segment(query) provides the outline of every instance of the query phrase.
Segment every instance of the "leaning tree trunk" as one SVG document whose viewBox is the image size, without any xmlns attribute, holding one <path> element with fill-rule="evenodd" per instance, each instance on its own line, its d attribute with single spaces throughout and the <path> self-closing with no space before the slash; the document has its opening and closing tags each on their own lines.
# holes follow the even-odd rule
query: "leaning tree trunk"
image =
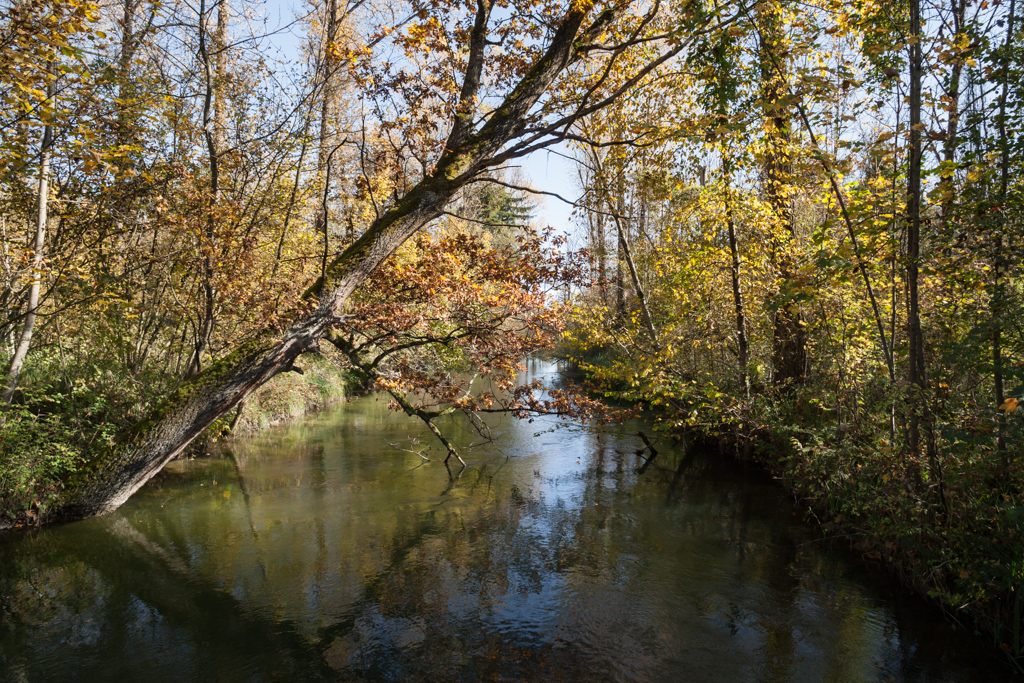
<svg viewBox="0 0 1024 683">
<path fill-rule="evenodd" d="M 217 419 L 235 407 L 253 391 L 281 372 L 295 369 L 295 361 L 302 354 L 316 349 L 319 340 L 336 320 L 336 311 L 377 266 L 423 225 L 438 216 L 456 185 L 442 177 L 431 179 L 385 215 L 358 241 L 338 258 L 314 289 L 322 292 L 317 308 L 297 322 L 278 339 L 268 335 L 247 342 L 222 359 L 210 364 L 202 373 L 182 385 L 150 416 L 122 435 L 114 446 L 101 453 L 67 482 L 58 505 L 45 516 L 50 519 L 75 519 L 99 514 L 118 507 Z"/>
<path fill-rule="evenodd" d="M 301 315 L 288 330 L 278 335 L 269 332 L 246 342 L 177 389 L 151 415 L 120 436 L 112 446 L 97 455 L 67 481 L 55 505 L 38 516 L 41 521 L 77 519 L 104 513 L 121 505 L 216 420 L 233 409 L 252 392 L 281 372 L 296 369 L 294 364 L 300 355 L 317 348 L 319 341 L 336 321 L 340 308 L 373 271 L 405 241 L 441 213 L 453 194 L 486 168 L 506 144 L 524 130 L 528 113 L 562 70 L 580 54 L 579 47 L 587 41 L 577 39 L 588 10 L 573 5 L 552 38 L 549 47 L 478 131 L 463 130 L 449 138 L 448 150 L 440 159 L 435 170 L 377 219 L 357 241 L 332 261 L 304 297 L 315 305 L 312 311 Z M 584 33 L 584 39 L 593 39 L 615 17 L 606 11 Z M 479 76 L 484 41 L 478 51 L 471 50 L 466 80 Z M 475 90 L 464 88 L 463 97 L 467 102 L 476 100 Z M 489 11 L 489 5 L 481 0 L 480 11 Z"/>
</svg>

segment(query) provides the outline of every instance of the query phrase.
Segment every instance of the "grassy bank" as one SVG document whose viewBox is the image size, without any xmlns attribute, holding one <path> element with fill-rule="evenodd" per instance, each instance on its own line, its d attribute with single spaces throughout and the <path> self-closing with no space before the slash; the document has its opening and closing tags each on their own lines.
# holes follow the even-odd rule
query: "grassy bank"
<svg viewBox="0 0 1024 683">
<path fill-rule="evenodd" d="M 225 425 L 232 434 L 238 435 L 251 434 L 292 419 L 321 410 L 329 405 L 343 400 L 357 389 L 358 380 L 346 370 L 341 369 L 337 363 L 321 355 L 303 361 L 303 374 L 287 373 L 263 386 L 247 398 L 240 410 L 235 412 Z"/>
<path fill-rule="evenodd" d="M 0 526 L 32 524 L 58 495 L 64 480 L 89 462 L 90 455 L 110 444 L 118 432 L 138 420 L 172 389 L 173 378 L 162 376 L 126 376 L 115 368 L 84 361 L 76 363 L 39 354 L 24 374 L 22 387 L 9 409 L 0 413 Z M 203 450 L 206 440 L 230 433 L 251 433 L 322 408 L 347 397 L 358 383 L 330 354 L 303 359 L 303 374 L 287 373 L 266 384 L 249 397 L 240 410 L 218 422 L 190 447 L 190 454 Z"/>
</svg>

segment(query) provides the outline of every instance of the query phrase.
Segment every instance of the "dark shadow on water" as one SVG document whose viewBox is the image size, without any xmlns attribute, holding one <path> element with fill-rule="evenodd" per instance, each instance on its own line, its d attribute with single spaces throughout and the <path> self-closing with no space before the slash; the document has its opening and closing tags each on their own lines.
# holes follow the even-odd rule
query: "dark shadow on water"
<svg viewBox="0 0 1024 683">
<path fill-rule="evenodd" d="M 479 681 L 1010 681 L 1010 673 L 988 657 L 984 644 L 953 630 L 922 603 L 908 598 L 814 537 L 778 486 L 762 474 L 710 454 L 659 443 L 657 459 L 638 459 L 637 425 L 623 425 L 622 433 L 545 431 L 550 425 L 495 421 L 496 450 L 476 456 L 469 468 L 417 462 L 387 444 L 422 435 L 421 426 L 386 412 L 386 404 L 362 400 L 294 426 L 232 444 L 232 456 L 176 463 L 119 512 L 106 518 L 0 537 L 0 680 L 235 681 Z"/>
</svg>

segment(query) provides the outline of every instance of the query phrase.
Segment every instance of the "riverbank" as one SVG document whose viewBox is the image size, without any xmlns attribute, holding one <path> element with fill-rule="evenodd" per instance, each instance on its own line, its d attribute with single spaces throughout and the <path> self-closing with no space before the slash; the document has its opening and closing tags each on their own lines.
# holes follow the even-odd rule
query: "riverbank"
<svg viewBox="0 0 1024 683">
<path fill-rule="evenodd" d="M 359 380 L 348 371 L 341 368 L 335 361 L 322 356 L 312 356 L 303 362 L 303 373 L 285 373 L 259 388 L 226 420 L 221 423 L 221 432 L 226 421 L 227 430 L 233 435 L 250 435 L 312 413 L 318 412 L 331 405 L 344 400 L 360 390 Z"/>
<path fill-rule="evenodd" d="M 312 680 L 543 680 L 650 682 L 880 680 L 976 683 L 1011 680 L 974 638 L 941 622 L 917 600 L 904 600 L 844 556 L 825 547 L 794 514 L 783 493 L 768 476 L 707 452 L 660 443 L 658 458 L 639 473 L 636 431 L 650 432 L 647 423 L 629 422 L 599 430 L 558 429 L 565 422 L 552 414 L 525 421 L 485 413 L 495 441 L 472 451 L 471 465 L 460 473 L 409 453 L 433 437 L 422 421 L 392 410 L 385 395 L 370 395 L 232 444 L 228 454 L 173 462 L 120 509 L 98 519 L 1 536 L 0 600 L 8 617 L 0 627 L 0 668 L 30 680 L 140 680 L 230 678 L 242 662 L 249 678 Z M 523 379 L 558 384 L 554 368 L 538 361 Z M 479 434 L 452 423 L 450 433 L 460 448 L 479 441 Z"/>
<path fill-rule="evenodd" d="M 614 381 L 620 373 L 601 374 L 600 358 L 578 371 L 613 400 L 637 401 L 651 408 L 661 430 L 684 434 L 728 456 L 755 463 L 780 483 L 825 537 L 846 542 L 863 561 L 883 566 L 908 587 L 939 606 L 958 627 L 979 632 L 1024 674 L 1024 467 L 1017 457 L 1000 457 L 991 429 L 978 420 L 961 424 L 932 424 L 934 455 L 911 455 L 887 427 L 885 414 L 874 410 L 886 397 L 853 413 L 833 410 L 834 402 L 822 387 L 810 384 L 776 392 L 769 386 L 741 401 L 736 386 L 706 387 L 699 393 L 642 380 Z M 1012 414 L 1003 422 L 1010 443 L 1018 443 L 1021 416 Z"/>
<path fill-rule="evenodd" d="M 1024 508 L 1020 500 L 1024 469 L 1012 459 L 1006 468 L 984 451 L 948 450 L 936 456 L 942 467 L 940 478 L 929 478 L 928 464 L 921 458 L 895 452 L 889 440 L 826 424 L 802 425 L 792 412 L 786 421 L 778 411 L 780 400 L 756 402 L 743 421 L 728 416 L 716 425 L 685 429 L 688 435 L 731 457 L 756 463 L 779 482 L 826 538 L 843 541 L 865 562 L 884 567 L 906 586 L 937 605 L 956 626 L 977 631 L 1024 674 L 1024 536 L 1021 531 Z"/>
<path fill-rule="evenodd" d="M 864 560 L 884 564 L 909 587 L 938 604 L 954 623 L 986 633 L 993 647 L 1006 654 L 1019 670 L 1024 662 L 1022 599 L 1024 564 L 1019 493 L 1024 474 L 1018 462 L 1008 468 L 994 467 L 984 454 L 947 451 L 936 456 L 942 465 L 942 478 L 928 478 L 926 464 L 909 455 L 894 454 L 890 445 L 839 433 L 830 441 L 806 430 L 790 427 L 744 437 L 754 439 L 754 458 L 791 492 L 826 536 L 845 540 Z"/>
<path fill-rule="evenodd" d="M 33 525 L 57 497 L 63 481 L 87 463 L 91 454 L 111 444 L 118 433 L 130 425 L 155 406 L 171 385 L 170 378 L 151 377 L 141 378 L 116 376 L 111 373 L 89 373 L 87 368 L 72 368 L 61 373 L 51 372 L 50 380 L 37 382 L 42 389 L 34 393 L 23 393 L 7 411 L 0 414 L 0 528 Z M 231 434 L 251 434 L 319 410 L 345 399 L 358 390 L 359 381 L 328 353 L 304 358 L 302 374 L 291 372 L 280 375 L 254 392 L 239 409 L 215 423 L 185 451 L 186 456 L 204 452 L 210 443 Z"/>
</svg>

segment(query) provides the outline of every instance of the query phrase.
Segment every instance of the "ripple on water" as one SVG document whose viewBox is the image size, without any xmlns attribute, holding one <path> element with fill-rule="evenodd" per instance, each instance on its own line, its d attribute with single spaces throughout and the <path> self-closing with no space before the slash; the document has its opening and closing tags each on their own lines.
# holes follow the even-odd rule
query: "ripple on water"
<svg viewBox="0 0 1024 683">
<path fill-rule="evenodd" d="M 986 660 L 984 645 L 949 627 L 918 601 L 888 598 L 873 579 L 846 557 L 823 547 L 793 517 L 773 483 L 712 454 L 676 452 L 668 445 L 641 475 L 636 424 L 623 426 L 622 434 L 550 431 L 555 421 L 494 420 L 495 448 L 474 452 L 470 469 L 452 472 L 387 445 L 429 436 L 418 422 L 388 411 L 385 403 L 366 398 L 260 437 L 232 443 L 233 457 L 180 462 L 139 492 L 121 512 L 106 518 L 0 538 L 0 680 L 445 680 L 684 681 L 1005 681 L 1010 674 Z M 456 439 L 473 440 L 468 430 L 455 430 Z"/>
</svg>

